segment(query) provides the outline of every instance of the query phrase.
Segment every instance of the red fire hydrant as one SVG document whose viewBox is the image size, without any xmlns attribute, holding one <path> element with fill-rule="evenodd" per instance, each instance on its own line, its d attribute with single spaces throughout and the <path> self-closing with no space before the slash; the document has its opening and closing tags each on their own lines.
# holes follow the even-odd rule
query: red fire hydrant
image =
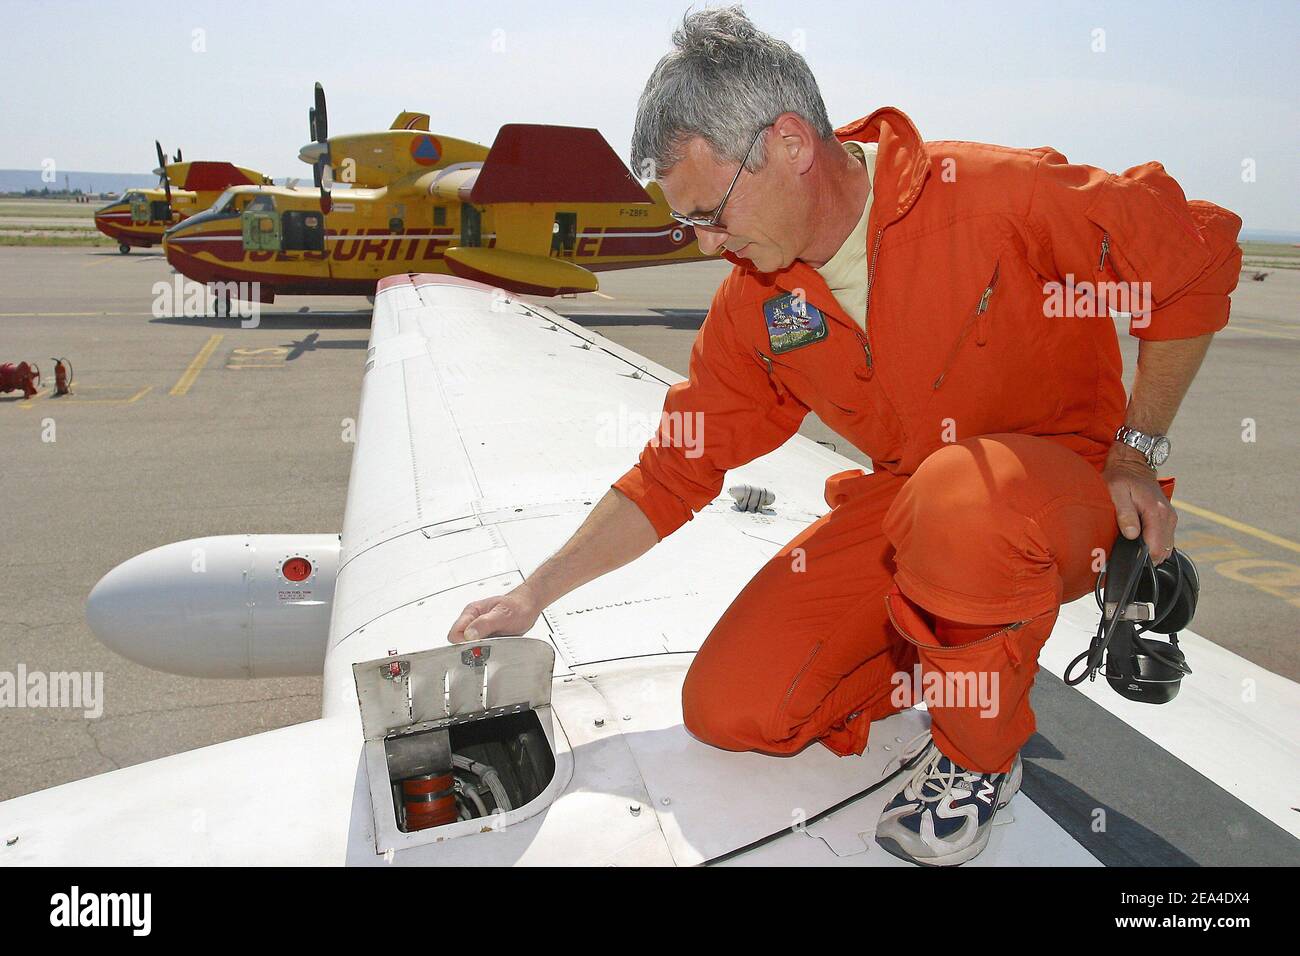
<svg viewBox="0 0 1300 956">
<path fill-rule="evenodd" d="M 36 396 L 40 381 L 40 375 L 39 368 L 33 364 L 22 362 L 16 366 L 11 363 L 0 364 L 0 393 L 5 393 L 19 389 L 23 390 L 25 398 Z"/>
</svg>

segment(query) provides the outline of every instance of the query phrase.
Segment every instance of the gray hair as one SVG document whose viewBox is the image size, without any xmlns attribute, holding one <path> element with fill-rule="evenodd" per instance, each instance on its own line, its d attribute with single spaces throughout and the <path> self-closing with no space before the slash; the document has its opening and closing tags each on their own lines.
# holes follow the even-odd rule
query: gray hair
<svg viewBox="0 0 1300 956">
<path fill-rule="evenodd" d="M 761 141 L 746 153 L 759 130 L 787 111 L 803 117 L 824 140 L 834 135 L 816 80 L 803 57 L 787 43 L 758 30 L 739 5 L 727 7 L 688 13 L 671 38 L 676 49 L 663 57 L 654 69 L 639 99 L 631 145 L 633 170 L 643 178 L 656 178 L 680 161 L 685 143 L 694 136 L 702 137 L 720 158 L 734 163 L 743 162 L 751 172 L 763 168 L 767 153 Z"/>
</svg>

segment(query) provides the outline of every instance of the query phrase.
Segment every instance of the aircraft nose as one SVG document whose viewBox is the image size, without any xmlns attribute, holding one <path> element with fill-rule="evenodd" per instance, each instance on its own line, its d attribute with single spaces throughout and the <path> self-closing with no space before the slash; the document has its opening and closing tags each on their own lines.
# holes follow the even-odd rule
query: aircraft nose
<svg viewBox="0 0 1300 956">
<path fill-rule="evenodd" d="M 178 236 L 183 234 L 185 230 L 182 228 L 182 224 L 177 224 L 165 230 L 161 239 L 161 246 L 165 257 L 171 262 L 171 254 L 179 249 L 175 241 Z"/>
</svg>

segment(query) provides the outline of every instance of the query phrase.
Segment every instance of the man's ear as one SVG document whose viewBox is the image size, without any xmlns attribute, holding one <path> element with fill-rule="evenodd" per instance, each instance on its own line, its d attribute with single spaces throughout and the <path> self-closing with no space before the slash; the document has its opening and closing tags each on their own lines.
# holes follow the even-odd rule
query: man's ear
<svg viewBox="0 0 1300 956">
<path fill-rule="evenodd" d="M 769 160 L 776 158 L 785 163 L 793 174 L 800 175 L 808 171 L 813 162 L 817 137 L 810 124 L 801 116 L 792 112 L 787 112 L 780 115 L 773 123 L 773 130 L 768 140 Z"/>
</svg>

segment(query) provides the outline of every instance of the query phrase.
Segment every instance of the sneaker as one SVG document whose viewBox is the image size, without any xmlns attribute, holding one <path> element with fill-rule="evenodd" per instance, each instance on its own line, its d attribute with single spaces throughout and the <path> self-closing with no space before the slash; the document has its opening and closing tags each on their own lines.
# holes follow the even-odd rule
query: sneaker
<svg viewBox="0 0 1300 956">
<path fill-rule="evenodd" d="M 988 842 L 995 813 L 1010 802 L 1020 788 L 1023 770 L 1021 757 L 1018 752 L 1009 771 L 1002 773 L 982 773 L 964 770 L 940 752 L 931 738 L 907 782 L 883 810 L 875 834 L 876 842 L 892 855 L 919 865 L 934 866 L 959 865 L 977 856 Z"/>
</svg>

